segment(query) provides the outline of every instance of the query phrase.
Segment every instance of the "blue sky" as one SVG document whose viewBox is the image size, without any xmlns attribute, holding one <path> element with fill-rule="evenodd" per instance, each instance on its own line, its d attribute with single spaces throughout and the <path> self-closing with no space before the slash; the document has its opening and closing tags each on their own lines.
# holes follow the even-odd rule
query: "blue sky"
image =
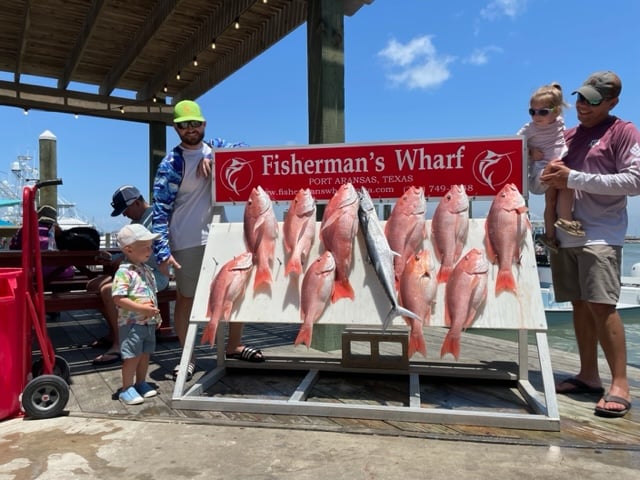
<svg viewBox="0 0 640 480">
<path fill-rule="evenodd" d="M 640 16 L 640 2 L 629 0 L 483 0 L 449 0 L 445 2 L 426 0 L 377 0 L 363 7 L 352 17 L 345 17 L 345 119 L 346 141 L 350 143 L 502 136 L 514 134 L 529 118 L 527 113 L 529 96 L 539 86 L 556 80 L 562 84 L 569 104 L 574 102 L 570 93 L 593 71 L 607 69 L 619 74 L 623 82 L 621 101 L 613 113 L 640 126 L 640 44 L 637 40 L 637 20 Z M 0 142 L 3 147 L 0 180 L 10 178 L 9 167 L 18 155 L 32 155 L 37 163 L 38 137 L 47 129 L 57 136 L 58 173 L 64 182 L 58 193 L 77 203 L 79 212 L 106 231 L 118 229 L 127 219 L 110 217 L 110 198 L 120 184 L 131 183 L 148 192 L 148 132 L 145 124 L 34 111 L 25 116 L 21 109 L 0 106 Z M 306 28 L 304 24 L 267 52 L 198 99 L 208 120 L 206 136 L 246 142 L 253 147 L 308 143 L 306 40 Z M 640 198 L 630 200 L 630 234 L 640 234 Z M 530 204 L 534 218 L 541 216 L 543 199 L 532 194 Z M 576 125 L 575 109 L 569 108 L 564 115 L 568 126 Z M 179 141 L 172 128 L 167 131 L 168 149 Z"/>
</svg>

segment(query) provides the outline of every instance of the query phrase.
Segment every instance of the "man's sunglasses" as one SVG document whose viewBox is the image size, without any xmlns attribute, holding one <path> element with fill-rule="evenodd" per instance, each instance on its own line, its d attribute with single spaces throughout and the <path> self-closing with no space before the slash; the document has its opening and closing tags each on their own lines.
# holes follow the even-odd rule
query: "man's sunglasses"
<svg viewBox="0 0 640 480">
<path fill-rule="evenodd" d="M 185 130 L 183 129 L 192 128 L 198 128 L 202 126 L 203 125 L 203 121 L 190 120 L 192 121 L 184 121 L 175 123 L 178 129 Z"/>
<path fill-rule="evenodd" d="M 552 108 L 548 108 L 538 109 L 529 108 L 528 113 L 532 116 L 537 115 L 542 116 L 546 116 L 554 112 L 555 108 L 556 107 Z"/>
<path fill-rule="evenodd" d="M 602 98 L 598 101 L 591 101 L 589 100 L 581 94 L 577 92 L 577 102 L 586 103 L 592 106 L 598 106 L 607 98 Z"/>
</svg>

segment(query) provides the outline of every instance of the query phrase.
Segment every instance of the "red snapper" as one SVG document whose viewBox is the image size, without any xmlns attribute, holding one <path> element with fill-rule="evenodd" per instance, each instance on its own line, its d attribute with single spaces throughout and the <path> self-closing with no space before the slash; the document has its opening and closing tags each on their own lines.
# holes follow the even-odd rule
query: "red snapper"
<svg viewBox="0 0 640 480">
<path fill-rule="evenodd" d="M 215 342 L 217 327 L 220 321 L 228 321 L 232 310 L 237 301 L 243 297 L 253 266 L 253 256 L 251 252 L 245 252 L 228 261 L 220 270 L 216 275 L 210 286 L 210 290 L 208 306 L 206 315 L 209 321 L 203 332 L 201 340 L 201 344 L 209 343 L 213 346 Z"/>
<path fill-rule="evenodd" d="M 327 250 L 316 259 L 309 267 L 304 275 L 301 290 L 301 300 L 300 315 L 303 323 L 295 340 L 295 345 L 304 344 L 310 348 L 312 338 L 313 326 L 318 320 L 323 313 L 328 304 L 334 288 L 336 263 L 331 252 Z"/>
<path fill-rule="evenodd" d="M 455 266 L 446 285 L 444 318 L 449 330 L 443 341 L 441 349 L 441 358 L 450 352 L 457 360 L 459 357 L 461 332 L 473 323 L 480 309 L 486 302 L 489 264 L 481 250 L 473 248 L 462 257 Z"/>
<path fill-rule="evenodd" d="M 385 225 L 385 233 L 391 250 L 399 255 L 394 256 L 394 267 L 396 287 L 397 289 L 401 275 L 407 260 L 414 254 L 423 249 L 424 241 L 427 237 L 426 220 L 425 216 L 427 208 L 423 187 L 409 186 L 397 201 Z"/>
<path fill-rule="evenodd" d="M 420 321 L 404 316 L 405 320 L 411 328 L 408 353 L 410 358 L 414 353 L 419 352 L 426 357 L 426 346 L 423 333 L 423 326 L 429 325 L 438 287 L 438 283 L 434 275 L 434 267 L 429 250 L 422 250 L 408 259 L 400 279 L 399 299 L 402 306 L 420 316 Z"/>
<path fill-rule="evenodd" d="M 358 230 L 358 218 L 359 198 L 355 189 L 351 183 L 346 183 L 339 188 L 327 204 L 324 212 L 320 230 L 320 237 L 325 250 L 329 250 L 334 256 L 336 265 L 335 272 L 335 286 L 332 298 L 332 304 L 342 298 L 355 299 L 355 294 L 353 288 L 348 279 L 351 270 L 354 240 Z"/>
<path fill-rule="evenodd" d="M 283 239 L 285 251 L 289 257 L 285 267 L 285 275 L 294 274 L 301 275 L 303 271 L 303 263 L 306 262 L 309 252 L 314 242 L 316 229 L 316 209 L 315 200 L 312 195 L 310 189 L 303 189 L 301 188 L 291 202 L 283 224 Z"/>
<path fill-rule="evenodd" d="M 485 228 L 486 232 L 485 239 L 485 246 L 488 258 L 491 263 L 498 264 L 498 273 L 496 279 L 495 296 L 504 291 L 510 291 L 517 294 L 517 288 L 511 265 L 520 263 L 521 249 L 526 239 L 527 235 L 531 235 L 531 225 L 527 214 L 528 210 L 524 199 L 515 184 L 506 184 L 496 196 L 493 201 L 486 219 Z"/>
<path fill-rule="evenodd" d="M 247 248 L 253 254 L 257 269 L 254 281 L 254 292 L 262 288 L 268 289 L 272 282 L 271 270 L 275 254 L 275 243 L 278 233 L 278 225 L 270 197 L 259 185 L 258 187 L 253 188 L 244 210 L 244 235 Z"/>
<path fill-rule="evenodd" d="M 437 277 L 438 283 L 446 283 L 455 264 L 460 257 L 466 241 L 469 227 L 469 200 L 463 185 L 452 185 L 448 192 L 440 201 L 434 213 L 431 225 L 432 234 L 431 239 L 434 248 L 434 252 L 441 265 Z"/>
</svg>

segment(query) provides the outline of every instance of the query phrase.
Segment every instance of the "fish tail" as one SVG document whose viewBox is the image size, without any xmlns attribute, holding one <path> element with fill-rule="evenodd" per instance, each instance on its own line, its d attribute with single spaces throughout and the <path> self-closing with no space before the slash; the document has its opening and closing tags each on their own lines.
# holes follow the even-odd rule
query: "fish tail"
<svg viewBox="0 0 640 480">
<path fill-rule="evenodd" d="M 403 307 L 398 305 L 392 309 L 392 313 L 394 311 L 396 316 L 401 315 L 404 317 L 408 317 L 416 320 L 422 323 L 423 319 L 413 312 Z"/>
<path fill-rule="evenodd" d="M 411 331 L 409 339 L 408 352 L 408 357 L 410 358 L 417 352 L 421 353 L 425 358 L 427 357 L 426 346 L 424 336 L 421 328 L 414 328 L 412 321 Z"/>
<path fill-rule="evenodd" d="M 448 280 L 453 269 L 451 266 L 441 266 L 441 267 L 438 272 L 437 277 L 437 282 L 440 283 L 446 283 Z"/>
<path fill-rule="evenodd" d="M 331 299 L 332 303 L 336 302 L 342 298 L 348 298 L 352 300 L 355 298 L 355 293 L 348 279 L 344 279 L 335 282 L 334 288 Z"/>
<path fill-rule="evenodd" d="M 460 353 L 460 337 L 452 335 L 450 330 L 445 337 L 443 341 L 440 354 L 442 359 L 447 353 L 452 354 L 457 361 Z"/>
<path fill-rule="evenodd" d="M 217 328 L 217 324 L 209 322 L 206 326 L 203 332 L 200 343 L 203 345 L 207 343 L 214 347 L 215 341 Z"/>
<path fill-rule="evenodd" d="M 419 316 L 407 309 L 398 305 L 394 305 L 384 319 L 383 324 L 383 330 L 386 330 L 391 324 L 393 319 L 398 316 L 408 317 L 417 321 L 422 322 L 422 320 Z"/>
<path fill-rule="evenodd" d="M 270 269 L 262 267 L 258 267 L 255 277 L 254 282 L 254 291 L 258 291 L 261 287 L 267 288 L 271 285 L 272 281 L 272 277 Z"/>
<path fill-rule="evenodd" d="M 499 270 L 497 276 L 496 281 L 495 296 L 504 291 L 510 291 L 515 294 L 517 291 L 515 280 L 512 272 L 509 268 L 508 270 Z"/>
<path fill-rule="evenodd" d="M 287 276 L 291 273 L 298 274 L 296 275 L 301 275 L 302 273 L 302 266 L 301 262 L 299 258 L 294 258 L 292 257 L 287 263 L 285 269 L 285 276 Z"/>
<path fill-rule="evenodd" d="M 305 344 L 309 348 L 310 348 L 312 337 L 313 329 L 313 325 L 308 325 L 303 323 L 295 340 L 294 345 Z"/>
</svg>

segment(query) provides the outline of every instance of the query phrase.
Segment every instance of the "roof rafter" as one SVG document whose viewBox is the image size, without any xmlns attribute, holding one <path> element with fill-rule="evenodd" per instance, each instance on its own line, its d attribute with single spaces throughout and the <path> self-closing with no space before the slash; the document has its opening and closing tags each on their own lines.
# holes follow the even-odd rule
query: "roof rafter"
<svg viewBox="0 0 640 480">
<path fill-rule="evenodd" d="M 233 21 L 255 2 L 255 0 L 225 0 L 218 10 L 211 11 L 194 34 L 190 42 L 186 42 L 176 53 L 174 62 L 168 62 L 165 69 L 158 71 L 147 85 L 138 92 L 137 98 L 141 100 L 148 99 L 161 90 L 167 79 L 183 69 L 198 54 L 210 47 L 212 39 L 218 36 L 231 25 Z"/>
<path fill-rule="evenodd" d="M 99 89 L 100 95 L 108 95 L 113 91 L 120 79 L 141 53 L 144 48 L 156 33 L 158 29 L 167 19 L 175 9 L 181 0 L 160 0 L 159 4 L 155 6 L 149 19 L 145 24 L 144 28 L 139 30 L 135 39 L 131 42 L 131 46 L 109 72 Z"/>
<path fill-rule="evenodd" d="M 94 29 L 98 18 L 103 9 L 105 4 L 105 0 L 94 0 L 92 3 L 91 9 L 84 22 L 81 33 L 77 39 L 71 55 L 62 76 L 58 82 L 58 88 L 66 89 L 75 70 L 76 69 Z"/>
</svg>

